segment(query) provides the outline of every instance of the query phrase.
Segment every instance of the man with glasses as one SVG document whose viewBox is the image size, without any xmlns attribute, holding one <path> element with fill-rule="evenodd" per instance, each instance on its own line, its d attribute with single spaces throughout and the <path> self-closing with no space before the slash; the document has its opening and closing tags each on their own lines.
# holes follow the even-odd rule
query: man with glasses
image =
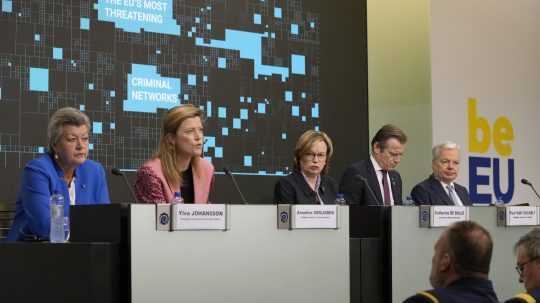
<svg viewBox="0 0 540 303">
<path fill-rule="evenodd" d="M 434 289 L 420 292 L 413 296 L 406 299 L 403 303 L 495 303 L 499 302 L 492 283 L 488 278 L 493 248 L 492 238 L 485 228 L 472 221 L 461 221 L 452 225 L 443 232 L 435 244 L 430 276 L 430 282 Z"/>
<path fill-rule="evenodd" d="M 458 176 L 460 162 L 459 145 L 453 142 L 448 141 L 434 146 L 432 150 L 432 168 L 433 174 L 423 181 L 415 186 L 410 195 L 417 205 L 423 204 L 432 205 L 445 205 L 468 206 L 472 205 L 467 189 L 463 186 L 459 185 L 455 181 Z"/>
<path fill-rule="evenodd" d="M 507 303 L 529 303 L 540 302 L 540 228 L 535 228 L 520 238 L 514 247 L 516 254 L 516 269 L 519 276 L 519 281 L 525 284 L 526 293 L 521 293 L 504 302 Z"/>
<path fill-rule="evenodd" d="M 350 204 L 371 205 L 382 205 L 389 206 L 402 204 L 402 180 L 399 172 L 394 170 L 401 160 L 401 156 L 403 155 L 407 138 L 404 132 L 396 126 L 388 124 L 382 127 L 373 138 L 371 142 L 371 155 L 370 159 L 361 161 L 353 164 L 346 169 L 341 179 L 340 186 L 340 192 L 344 194 L 345 198 Z"/>
</svg>

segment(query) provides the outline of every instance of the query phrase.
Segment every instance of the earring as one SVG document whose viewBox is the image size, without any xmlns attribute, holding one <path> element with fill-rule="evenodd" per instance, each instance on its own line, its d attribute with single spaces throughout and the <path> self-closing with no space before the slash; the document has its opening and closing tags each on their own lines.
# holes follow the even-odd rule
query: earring
<svg viewBox="0 0 540 303">
<path fill-rule="evenodd" d="M 55 153 L 54 155 L 54 159 L 57 160 L 59 159 L 58 154 Z"/>
</svg>

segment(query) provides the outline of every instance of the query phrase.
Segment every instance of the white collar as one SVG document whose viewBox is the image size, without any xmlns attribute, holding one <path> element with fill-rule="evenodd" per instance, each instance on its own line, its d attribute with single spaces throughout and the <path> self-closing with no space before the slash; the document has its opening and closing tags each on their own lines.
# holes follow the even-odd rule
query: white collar
<svg viewBox="0 0 540 303">
<path fill-rule="evenodd" d="M 381 171 L 382 169 L 381 167 L 373 156 L 374 155 L 370 155 L 370 159 L 374 168 L 376 172 Z"/>
</svg>

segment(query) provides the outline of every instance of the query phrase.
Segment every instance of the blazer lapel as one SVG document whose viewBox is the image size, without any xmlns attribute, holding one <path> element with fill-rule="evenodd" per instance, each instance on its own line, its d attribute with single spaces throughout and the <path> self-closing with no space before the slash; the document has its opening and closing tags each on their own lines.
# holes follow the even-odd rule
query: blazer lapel
<svg viewBox="0 0 540 303">
<path fill-rule="evenodd" d="M 383 197 L 382 196 L 380 186 L 378 180 L 378 178 L 372 163 L 370 159 L 366 160 L 368 162 L 367 169 L 368 176 L 367 180 L 377 199 L 376 203 L 380 205 L 384 205 Z M 370 196 L 369 193 L 368 196 Z"/>
<path fill-rule="evenodd" d="M 434 198 L 438 200 L 433 202 L 437 203 L 442 203 L 448 205 L 454 205 L 453 201 L 450 200 L 450 198 L 440 182 L 432 176 L 430 176 L 430 185 L 432 189 L 436 196 Z"/>
</svg>

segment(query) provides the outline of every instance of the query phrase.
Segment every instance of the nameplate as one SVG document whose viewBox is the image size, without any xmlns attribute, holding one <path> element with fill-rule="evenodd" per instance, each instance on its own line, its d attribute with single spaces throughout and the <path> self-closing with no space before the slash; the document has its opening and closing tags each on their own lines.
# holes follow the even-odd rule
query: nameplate
<svg viewBox="0 0 540 303">
<path fill-rule="evenodd" d="M 180 203 L 178 204 L 172 204 L 171 209 L 171 218 L 172 216 L 171 227 L 171 231 L 186 230 L 227 230 L 227 208 L 225 204 L 184 204 Z"/>
<path fill-rule="evenodd" d="M 469 220 L 469 210 L 467 207 L 455 206 L 421 206 L 419 209 L 419 217 L 420 227 L 446 227 L 456 222 Z"/>
<path fill-rule="evenodd" d="M 337 229 L 338 226 L 337 205 L 293 205 L 291 208 L 291 229 Z"/>
<path fill-rule="evenodd" d="M 539 225 L 539 216 L 538 207 L 530 206 L 509 206 L 505 207 L 497 207 L 497 226 L 532 226 Z"/>
</svg>

